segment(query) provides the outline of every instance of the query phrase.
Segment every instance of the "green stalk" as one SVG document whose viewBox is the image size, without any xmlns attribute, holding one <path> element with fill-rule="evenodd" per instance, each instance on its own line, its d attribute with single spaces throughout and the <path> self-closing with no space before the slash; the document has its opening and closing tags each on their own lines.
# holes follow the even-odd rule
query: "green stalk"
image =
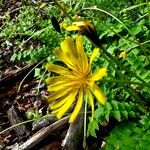
<svg viewBox="0 0 150 150">
<path fill-rule="evenodd" d="M 127 30 L 130 35 L 132 35 L 132 34 L 127 26 L 119 19 L 109 12 L 104 10 L 104 9 L 99 8 L 95 7 L 88 7 L 86 8 L 82 8 L 82 10 L 94 10 L 99 11 L 106 14 L 110 16 L 116 20 Z"/>
<path fill-rule="evenodd" d="M 18 92 L 19 92 L 23 83 L 27 77 L 31 74 L 32 70 L 33 72 L 35 68 L 45 61 L 47 57 L 45 58 L 41 61 L 29 71 L 26 75 L 22 80 L 19 85 L 17 93 Z"/>
<path fill-rule="evenodd" d="M 107 82 L 116 83 L 124 85 L 131 85 L 132 84 L 140 86 L 148 86 L 140 82 L 135 82 L 124 80 L 119 80 L 112 78 L 114 79 L 101 79 L 101 82 Z"/>
<path fill-rule="evenodd" d="M 150 23 L 150 2 L 147 1 L 149 0 L 146 0 L 146 2 L 148 10 L 148 15 L 149 21 Z"/>
<path fill-rule="evenodd" d="M 42 117 L 33 119 L 32 119 L 18 123 L 10 127 L 6 128 L 6 129 L 1 131 L 0 134 L 4 134 L 3 133 L 12 129 L 21 125 L 31 122 L 39 120 L 46 118 L 52 117 L 54 115 L 49 114 Z"/>
<path fill-rule="evenodd" d="M 135 96 L 135 100 L 142 104 L 145 102 L 143 101 L 141 101 L 141 99 L 133 88 L 134 87 L 128 86 L 128 90 Z"/>
<path fill-rule="evenodd" d="M 143 46 L 145 44 L 150 43 L 150 40 L 148 40 L 142 43 L 139 44 L 141 45 L 137 45 L 132 47 L 128 49 L 127 48 L 127 53 L 128 53 L 134 49 L 140 46 Z"/>
<path fill-rule="evenodd" d="M 20 123 L 18 123 L 10 127 L 6 128 L 6 129 L 1 131 L 0 134 L 4 134 L 3 133 L 12 129 L 19 126 L 27 123 L 32 122 L 38 119 L 33 119 L 31 120 L 24 121 Z"/>
<path fill-rule="evenodd" d="M 132 10 L 138 7 L 140 7 L 144 5 L 148 5 L 148 1 L 146 0 L 146 3 L 142 3 L 135 5 L 132 6 L 124 9 L 121 11 L 120 10 L 120 14 L 124 12 Z M 149 4 L 150 6 L 150 3 Z"/>
<path fill-rule="evenodd" d="M 41 83 L 44 78 L 44 76 L 47 70 L 45 70 L 40 79 L 39 83 L 38 84 L 36 96 L 37 95 L 38 97 L 39 93 L 39 88 Z"/>
<path fill-rule="evenodd" d="M 85 104 L 84 115 L 84 132 L 83 143 L 83 147 L 85 150 L 86 146 L 86 130 L 87 126 L 86 128 L 87 116 L 87 97 L 84 91 L 84 100 Z"/>
</svg>

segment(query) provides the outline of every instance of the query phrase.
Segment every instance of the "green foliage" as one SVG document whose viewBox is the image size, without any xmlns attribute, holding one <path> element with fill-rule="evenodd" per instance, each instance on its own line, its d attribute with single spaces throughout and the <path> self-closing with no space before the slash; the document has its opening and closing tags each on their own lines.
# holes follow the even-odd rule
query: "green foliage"
<svg viewBox="0 0 150 150">
<path fill-rule="evenodd" d="M 100 130 L 99 129 L 98 125 L 102 124 L 104 122 L 109 122 L 110 120 L 110 118 L 114 118 L 118 121 L 121 122 L 119 121 L 125 120 L 129 118 L 135 118 L 139 117 L 139 113 L 137 111 L 138 108 L 137 105 L 132 102 L 122 102 L 112 101 L 110 102 L 106 102 L 106 104 L 105 105 L 101 105 L 99 104 L 97 109 L 95 111 L 94 120 L 89 122 L 88 127 L 87 135 L 91 135 L 96 137 L 96 130 Z"/>
<path fill-rule="evenodd" d="M 0 37 L 7 37 L 11 38 L 14 37 L 19 34 L 22 35 L 32 35 L 34 33 L 32 28 L 35 23 L 35 18 L 37 15 L 38 17 L 37 12 L 33 7 L 27 6 L 28 7 L 23 6 L 20 13 L 19 14 L 17 18 L 11 21 L 9 19 L 5 25 L 4 27 L 3 25 L 2 31 L 0 35 Z M 39 20 L 41 19 L 37 17 L 37 20 Z"/>
<path fill-rule="evenodd" d="M 91 20 L 94 24 L 100 39 L 100 43 L 112 57 L 107 60 L 102 51 L 98 60 L 94 62 L 92 69 L 103 66 L 107 67 L 108 71 L 107 77 L 102 79 L 98 84 L 103 89 L 107 99 L 106 105 L 96 105 L 95 113 L 93 121 L 90 121 L 88 125 L 87 136 L 91 135 L 96 137 L 96 131 L 100 129 L 103 124 L 111 123 L 112 119 L 116 119 L 118 122 L 116 127 L 110 132 L 109 136 L 105 138 L 107 144 L 105 149 L 110 150 L 125 150 L 130 149 L 145 150 L 149 150 L 150 148 L 148 143 L 150 138 L 149 130 L 150 130 L 149 104 L 150 92 L 150 88 L 146 85 L 150 83 L 150 71 L 149 67 L 150 61 L 150 42 L 149 38 L 150 32 L 149 16 L 150 4 L 144 0 L 136 0 L 132 1 L 126 0 L 87 0 L 76 1 L 72 0 L 66 0 L 58 2 L 64 2 L 66 10 L 70 16 L 79 15 L 84 20 Z M 54 29 L 51 23 L 51 16 L 56 17 L 59 23 L 64 20 L 70 23 L 72 22 L 68 17 L 61 14 L 61 12 L 57 6 L 50 2 L 46 2 L 41 9 L 41 1 L 37 1 L 37 5 L 33 6 L 29 1 L 29 5 L 22 5 L 14 18 L 9 11 L 4 12 L 4 23 L 0 29 L 0 41 L 9 41 L 16 47 L 13 51 L 10 60 L 16 63 L 23 61 L 30 63 L 37 62 L 37 63 L 46 58 L 50 62 L 57 59 L 52 54 L 52 50 L 58 46 L 65 36 L 70 35 L 73 37 L 75 32 L 69 32 L 62 30 L 61 33 L 57 33 Z M 44 77 L 49 75 L 45 75 L 42 67 L 38 66 L 35 70 L 35 77 L 43 80 Z M 89 40 L 85 37 L 85 47 L 88 57 L 94 47 Z M 40 118 L 40 114 L 34 110 L 29 110 L 26 115 L 28 119 Z M 139 118 L 144 113 L 148 113 L 140 118 L 142 119 L 138 122 L 133 122 L 130 120 Z M 119 56 L 121 52 L 126 52 L 126 58 L 120 58 Z M 123 67 L 122 67 L 114 62 L 112 58 L 116 59 Z M 135 74 L 142 79 L 142 81 L 135 77 Z M 0 6 L 2 6 L 4 1 L 0 0 Z M 87 7 L 92 9 L 86 9 Z M 97 8 L 101 10 L 93 9 Z"/>
<path fill-rule="evenodd" d="M 83 0 L 84 6 L 78 8 L 79 13 L 82 17 L 92 20 L 94 24 L 101 41 L 100 41 L 103 46 L 114 57 L 118 60 L 123 67 L 121 70 L 119 65 L 117 66 L 111 59 L 108 63 L 101 53 L 101 55 L 98 61 L 94 62 L 94 69 L 98 66 L 107 66 L 108 70 L 108 74 L 106 79 L 110 79 L 109 82 L 104 79 L 99 85 L 104 84 L 102 88 L 107 96 L 107 100 L 108 100 L 104 106 L 98 105 L 98 107 L 95 111 L 94 120 L 89 122 L 88 127 L 87 136 L 91 135 L 96 137 L 96 130 L 99 130 L 100 126 L 106 123 L 111 121 L 111 118 L 115 118 L 119 122 L 126 120 L 130 121 L 131 118 L 139 118 L 143 113 L 147 111 L 148 106 L 144 105 L 149 103 L 150 94 L 148 85 L 145 86 L 143 82 L 149 83 L 150 81 L 150 71 L 148 66 L 150 62 L 149 51 L 150 46 L 149 35 L 149 17 L 148 19 L 149 11 L 148 13 L 149 4 L 146 5 L 145 0 L 139 1 L 140 0 L 130 1 L 127 0 L 123 1 L 114 1 L 110 0 L 106 1 L 100 0 L 89 0 L 87 3 Z M 136 123 L 133 123 L 139 132 L 138 135 L 143 134 L 144 135 L 145 131 L 139 127 Z M 126 52 L 126 58 L 120 58 L 119 56 L 121 52 Z M 141 147 L 144 146 L 144 140 L 138 150 L 142 149 L 146 149 L 146 144 L 144 148 Z M 129 139 L 128 134 L 124 140 L 124 144 Z M 123 149 L 123 145 L 115 148 L 113 149 Z M 135 77 L 135 74 L 143 80 L 143 81 L 140 80 Z M 117 145 L 117 141 L 113 141 L 113 145 Z M 94 8 L 98 8 L 104 11 L 98 11 Z M 122 75 L 118 75 L 119 70 Z M 122 132 L 120 128 L 118 134 Z M 136 82 L 143 83 L 141 84 L 136 84 Z M 108 149 L 112 150 L 113 148 L 109 147 Z M 139 105 L 138 98 L 141 102 Z M 86 46 L 89 47 L 86 41 Z M 89 9 L 85 10 L 87 6 Z M 79 10 L 83 8 L 82 12 Z M 109 12 L 112 16 L 108 15 Z M 132 140 L 131 142 L 131 143 L 135 140 Z M 129 73 L 129 71 L 133 73 Z M 136 138 L 136 136 L 132 139 Z M 117 19 L 114 18 L 117 17 Z"/>
<path fill-rule="evenodd" d="M 28 110 L 25 115 L 26 115 L 27 119 L 37 119 L 43 116 L 41 115 L 43 114 L 41 114 L 36 110 L 32 108 Z"/>
<path fill-rule="evenodd" d="M 150 144 L 149 146 L 150 140 L 150 115 L 146 116 L 142 116 L 140 121 L 138 122 L 123 122 L 121 123 L 113 129 L 109 135 L 105 138 L 106 144 L 105 148 L 102 149 L 109 150 L 128 150 L 126 149 L 135 150 L 149 150 L 150 148 Z"/>
<path fill-rule="evenodd" d="M 51 55 L 52 50 L 57 47 L 60 42 L 62 38 L 61 34 L 57 33 L 54 29 L 51 24 L 51 17 L 54 13 L 59 19 L 59 10 L 52 6 L 51 5 L 46 7 L 44 11 L 44 14 L 41 13 L 39 8 L 38 6 L 34 7 L 29 5 L 30 6 L 22 6 L 18 14 L 19 15 L 14 18 L 6 21 L 2 28 L 0 30 L 0 38 L 3 39 L 10 41 L 17 47 L 17 51 L 15 50 L 11 57 L 11 61 L 16 61 L 14 62 L 23 61 L 28 61 L 37 62 Z"/>
<path fill-rule="evenodd" d="M 49 55 L 51 55 L 51 51 L 48 47 L 44 46 L 42 47 L 40 47 L 36 49 L 30 49 L 27 51 L 20 51 L 16 53 L 15 53 L 11 56 L 11 60 L 13 61 L 17 61 L 17 62 L 21 60 L 28 61 L 37 62 L 45 58 Z"/>
</svg>

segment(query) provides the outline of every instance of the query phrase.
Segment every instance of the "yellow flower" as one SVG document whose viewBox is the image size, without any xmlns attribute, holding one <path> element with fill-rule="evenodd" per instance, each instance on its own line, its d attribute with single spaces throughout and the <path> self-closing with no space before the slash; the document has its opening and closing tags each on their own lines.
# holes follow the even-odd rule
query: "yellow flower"
<svg viewBox="0 0 150 150">
<path fill-rule="evenodd" d="M 94 24 L 92 24 L 88 21 L 76 21 L 71 24 L 73 25 L 69 25 L 65 22 L 63 22 L 59 25 L 64 28 L 68 31 L 76 31 L 89 32 L 93 32 L 95 29 L 93 25 Z"/>
<path fill-rule="evenodd" d="M 127 55 L 125 51 L 124 51 L 120 53 L 119 58 L 121 58 L 125 59 Z"/>
<path fill-rule="evenodd" d="M 91 41 L 93 41 L 94 44 L 99 45 L 100 43 L 100 41 L 95 28 L 93 24 L 89 21 L 85 21 L 79 20 L 80 21 L 75 21 L 71 24 L 73 25 L 69 25 L 65 22 L 60 23 L 60 27 L 63 27 L 65 30 L 70 31 L 79 31 L 84 35 L 88 37 Z"/>
<path fill-rule="evenodd" d="M 105 104 L 106 99 L 103 92 L 101 90 L 95 83 L 95 81 L 99 81 L 102 77 L 106 76 L 106 68 L 97 69 L 92 75 L 91 69 L 91 65 L 94 59 L 98 54 L 99 56 L 99 49 L 97 48 L 94 49 L 89 61 L 84 51 L 83 42 L 83 36 L 81 35 L 77 35 L 75 43 L 70 37 L 65 38 L 65 39 L 61 44 L 61 49 L 56 49 L 54 50 L 54 54 L 62 61 L 63 61 L 66 66 L 66 67 L 54 64 L 48 64 L 46 65 L 46 69 L 57 74 L 56 76 L 50 77 L 46 79 L 46 83 L 48 84 L 48 92 L 49 90 L 50 94 L 48 97 L 48 102 L 50 103 L 50 107 L 53 111 L 52 112 L 57 114 L 58 119 L 60 119 L 74 103 L 75 107 L 72 113 L 71 113 L 69 121 L 70 123 L 74 121 L 79 113 L 82 106 L 84 102 L 84 98 L 85 94 L 88 98 L 88 99 L 91 106 L 92 113 L 92 117 L 93 117 L 94 109 L 94 101 L 93 94 L 97 99 L 99 103 Z"/>
</svg>

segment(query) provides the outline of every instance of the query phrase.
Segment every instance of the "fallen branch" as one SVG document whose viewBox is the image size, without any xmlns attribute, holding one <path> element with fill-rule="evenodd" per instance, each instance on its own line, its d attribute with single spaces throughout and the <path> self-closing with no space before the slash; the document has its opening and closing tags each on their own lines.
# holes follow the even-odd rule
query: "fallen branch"
<svg viewBox="0 0 150 150">
<path fill-rule="evenodd" d="M 50 132 L 52 132 L 59 129 L 59 130 L 66 126 L 67 122 L 68 124 L 68 119 L 69 117 L 68 116 L 62 119 L 57 121 L 49 126 L 42 129 L 31 137 L 31 138 L 24 143 L 18 147 L 18 150 L 29 150 L 34 147 L 34 146 L 40 142 L 50 134 Z M 17 149 L 13 149 L 11 150 L 15 150 Z"/>
<path fill-rule="evenodd" d="M 17 82 L 18 81 L 23 77 L 24 77 L 24 75 L 32 69 L 35 65 L 35 62 L 34 64 L 30 64 L 26 66 L 21 69 L 15 70 L 7 75 L 7 76 L 1 79 L 0 80 L 0 86 L 1 84 L 0 89 L 0 98 L 2 98 L 8 95 L 12 95 L 11 94 L 9 94 L 14 92 L 14 89 L 11 87 L 14 86 Z"/>
<path fill-rule="evenodd" d="M 5 86 L 10 83 L 11 83 L 10 80 L 12 81 L 17 80 L 18 80 L 18 76 L 19 78 L 20 76 L 25 74 L 27 72 L 34 66 L 35 66 L 35 62 L 34 64 L 30 64 L 25 66 L 26 67 L 20 68 L 22 69 L 15 70 L 7 75 L 7 76 L 1 79 L 0 78 L 0 83 L 1 85 L 5 85 Z"/>
</svg>

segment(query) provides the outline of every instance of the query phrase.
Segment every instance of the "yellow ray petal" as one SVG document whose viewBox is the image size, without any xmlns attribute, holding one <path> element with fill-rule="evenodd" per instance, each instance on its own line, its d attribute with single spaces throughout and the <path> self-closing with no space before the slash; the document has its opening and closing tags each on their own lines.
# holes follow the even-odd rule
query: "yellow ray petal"
<svg viewBox="0 0 150 150">
<path fill-rule="evenodd" d="M 59 99 L 55 102 L 50 105 L 50 109 L 60 109 L 58 108 L 63 106 L 61 105 L 64 105 L 67 101 L 68 100 L 71 98 L 72 98 L 72 93 L 69 93 L 68 95 L 61 99 Z"/>
<path fill-rule="evenodd" d="M 72 92 L 68 98 L 66 103 L 59 109 L 57 114 L 57 118 L 60 119 L 71 106 L 77 94 L 78 90 L 77 90 L 73 92 Z"/>
<path fill-rule="evenodd" d="M 58 100 L 55 102 L 51 104 L 50 103 L 50 107 L 49 105 L 50 109 L 57 109 L 63 105 L 67 100 L 67 97 L 69 96 L 65 97 L 64 99 Z"/>
<path fill-rule="evenodd" d="M 76 47 L 78 55 L 78 58 L 80 55 L 80 58 L 83 54 L 81 53 L 84 53 L 83 38 L 83 36 L 81 35 L 77 35 L 76 38 Z"/>
<path fill-rule="evenodd" d="M 65 22 L 63 22 L 59 25 L 68 31 L 80 31 L 84 33 L 84 31 L 89 32 L 91 32 L 91 30 L 95 30 L 93 24 L 90 24 L 92 23 L 88 21 L 84 21 L 80 20 L 82 21 L 76 21 L 71 24 L 73 25 L 69 25 Z"/>
<path fill-rule="evenodd" d="M 83 91 L 82 89 L 79 93 L 76 106 L 75 106 L 74 110 L 71 115 L 69 120 L 69 124 L 70 123 L 74 122 L 80 111 L 83 103 Z"/>
<path fill-rule="evenodd" d="M 65 54 L 71 56 L 69 55 L 76 57 L 77 56 L 76 51 L 75 44 L 71 38 L 70 37 L 66 37 L 64 41 L 62 42 L 61 43 L 61 49 L 63 50 L 63 54 L 64 52 Z"/>
<path fill-rule="evenodd" d="M 90 57 L 90 65 L 91 65 L 94 59 L 100 55 L 100 49 L 98 48 L 94 48 L 94 49 Z"/>
<path fill-rule="evenodd" d="M 79 73 L 79 64 L 75 63 L 77 61 L 74 57 L 73 59 L 71 55 L 73 54 L 68 54 L 68 56 L 64 55 L 66 54 L 62 52 L 64 51 L 58 49 L 54 49 L 53 53 L 62 61 L 72 70 L 74 70 L 74 71 Z"/>
<path fill-rule="evenodd" d="M 75 21 L 77 22 L 73 22 L 72 24 L 78 26 L 78 27 L 85 26 L 87 25 L 85 21 Z"/>
<path fill-rule="evenodd" d="M 64 29 L 68 26 L 67 22 L 64 21 L 59 24 L 61 28 L 65 28 Z"/>
<path fill-rule="evenodd" d="M 67 69 L 61 66 L 53 64 L 49 64 L 47 63 L 45 67 L 46 69 L 52 72 L 62 75 L 71 75 L 71 72 Z"/>
<path fill-rule="evenodd" d="M 97 81 L 101 79 L 105 76 L 107 75 L 107 69 L 105 68 L 99 68 L 101 69 L 97 69 L 92 75 L 92 79 L 93 81 Z"/>
<path fill-rule="evenodd" d="M 69 78 L 62 76 L 52 76 L 54 77 L 49 77 L 45 79 L 45 83 L 48 84 L 55 84 L 56 82 L 60 82 L 66 80 L 64 81 L 69 81 Z"/>
<path fill-rule="evenodd" d="M 83 36 L 79 35 L 77 35 L 76 38 L 76 47 L 78 55 L 79 60 L 82 68 L 82 72 L 85 73 L 89 70 L 88 61 L 86 54 L 84 50 L 83 41 Z"/>
<path fill-rule="evenodd" d="M 74 87 L 67 88 L 62 86 L 62 88 L 60 90 L 52 92 L 48 97 L 49 98 L 47 98 L 49 102 L 54 100 L 58 100 L 57 99 L 62 97 L 73 91 L 73 89 Z"/>
<path fill-rule="evenodd" d="M 80 27 L 79 27 L 76 25 L 71 25 L 69 26 L 63 26 L 65 30 L 66 29 L 68 31 L 80 31 Z"/>
<path fill-rule="evenodd" d="M 48 92 L 57 91 L 61 90 L 63 86 L 64 87 L 66 88 L 68 87 L 64 86 L 63 81 L 61 81 L 60 84 L 58 84 L 48 85 L 47 90 Z"/>
<path fill-rule="evenodd" d="M 57 114 L 59 110 L 60 109 L 55 109 L 50 113 L 55 114 Z M 50 107 L 52 106 L 50 104 L 49 107 L 51 109 Z"/>
<path fill-rule="evenodd" d="M 90 85 L 90 88 L 92 92 L 100 103 L 105 104 L 106 100 L 106 99 L 103 92 L 101 90 L 94 82 L 91 87 Z"/>
<path fill-rule="evenodd" d="M 61 82 L 56 81 L 56 83 L 49 85 L 47 91 L 51 92 L 52 91 L 57 91 L 62 89 L 62 87 L 65 88 L 71 88 L 69 87 L 79 88 L 80 86 L 80 81 L 78 80 L 73 80 L 67 81 L 63 80 L 65 81 L 59 81 Z"/>
<path fill-rule="evenodd" d="M 94 101 L 93 96 L 89 89 L 86 89 L 86 93 L 90 103 L 92 112 L 92 116 L 91 118 L 93 121 L 94 115 Z"/>
</svg>

